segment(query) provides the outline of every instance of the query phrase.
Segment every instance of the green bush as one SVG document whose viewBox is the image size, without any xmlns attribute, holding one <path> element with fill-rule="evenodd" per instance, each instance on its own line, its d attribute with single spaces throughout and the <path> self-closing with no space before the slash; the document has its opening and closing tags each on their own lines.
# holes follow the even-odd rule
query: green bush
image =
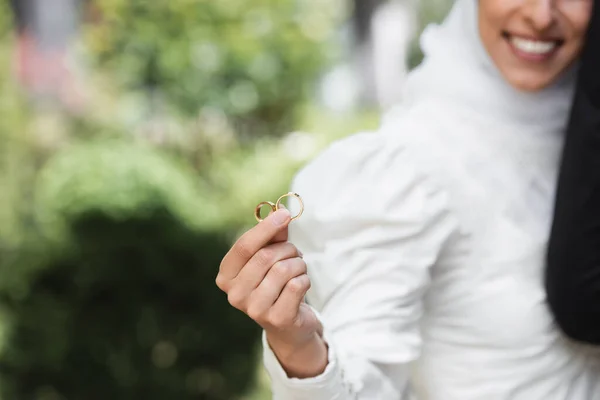
<svg viewBox="0 0 600 400">
<path fill-rule="evenodd" d="M 328 43 L 344 3 L 339 0 L 225 0 L 215 1 L 163 0 L 95 0 L 101 16 L 100 21 L 86 26 L 86 41 L 96 62 L 116 80 L 122 89 L 137 91 L 152 90 L 151 100 L 156 107 L 157 98 L 160 109 L 169 109 L 185 116 L 197 116 L 201 108 L 220 110 L 232 119 L 238 133 L 266 134 L 275 132 L 281 133 L 290 128 L 296 106 L 304 100 L 308 90 L 333 55 L 332 48 Z"/>
<path fill-rule="evenodd" d="M 28 207 L 36 160 L 32 145 L 32 138 L 26 126 L 31 119 L 31 114 L 26 108 L 26 100 L 12 74 L 14 63 L 14 44 L 13 27 L 9 5 L 7 0 L 0 0 L 0 264 L 2 260 L 2 250 L 7 247 L 12 247 L 20 241 L 27 221 Z"/>
<path fill-rule="evenodd" d="M 38 238 L 2 261 L 0 296 L 5 333 L 0 355 L 0 390 L 4 399 L 66 399 L 70 400 L 141 399 L 180 399 L 231 400 L 246 392 L 255 375 L 258 327 L 243 314 L 231 308 L 214 283 L 220 260 L 230 245 L 226 235 L 210 225 L 202 214 L 206 209 L 196 177 L 179 164 L 145 147 L 114 142 L 72 147 L 55 156 L 41 172 L 36 199 L 43 240 Z"/>
</svg>

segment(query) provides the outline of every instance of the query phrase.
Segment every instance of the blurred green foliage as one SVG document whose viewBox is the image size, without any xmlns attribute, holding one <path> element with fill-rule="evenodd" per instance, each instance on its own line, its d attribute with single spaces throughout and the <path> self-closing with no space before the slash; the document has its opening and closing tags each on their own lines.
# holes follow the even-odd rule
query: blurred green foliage
<svg viewBox="0 0 600 400">
<path fill-rule="evenodd" d="M 167 155 L 144 144 L 118 140 L 104 140 L 100 141 L 88 141 L 72 145 L 53 157 L 39 174 L 36 195 L 36 209 L 39 219 L 53 231 L 46 233 L 55 239 L 59 232 L 54 231 L 61 223 L 74 221 L 90 210 L 98 210 L 116 220 L 131 218 L 146 219 L 157 209 L 163 207 L 171 211 L 178 220 L 188 225 L 191 230 L 200 229 L 211 225 L 206 219 L 213 215 L 218 205 L 201 203 L 203 196 L 196 173 L 186 163 Z"/>
<path fill-rule="evenodd" d="M 3 265 L 0 292 L 6 326 L 4 345 L 0 354 L 0 389 L 5 399 L 166 399 L 231 400 L 247 391 L 254 379 L 259 328 L 241 313 L 229 306 L 224 295 L 215 287 L 214 280 L 220 260 L 230 245 L 229 239 L 222 230 L 211 229 L 202 218 L 211 208 L 191 170 L 148 147 L 120 142 L 99 142 L 73 146 L 60 152 L 45 165 L 38 177 L 36 192 L 36 210 L 44 228 L 36 241 L 22 247 Z"/>
<path fill-rule="evenodd" d="M 3 0 L 0 4 L 0 264 L 3 258 L 2 249 L 16 246 L 23 238 L 27 230 L 28 220 L 31 209 L 31 185 L 35 168 L 34 141 L 27 128 L 32 112 L 26 107 L 26 103 L 12 75 L 13 35 L 11 14 L 7 2 Z"/>
<path fill-rule="evenodd" d="M 86 40 L 94 60 L 109 73 L 122 89 L 130 91 L 154 91 L 152 101 L 159 102 L 160 106 L 187 116 L 197 116 L 200 109 L 217 109 L 232 119 L 238 135 L 250 134 L 255 135 L 283 133 L 292 126 L 296 107 L 304 101 L 317 77 L 337 53 L 331 42 L 334 31 L 346 8 L 344 0 L 221 0 L 217 1 L 197 0 L 96 0 L 101 19 L 86 27 Z"/>
<path fill-rule="evenodd" d="M 13 26 L 10 9 L 8 4 L 5 0 L 0 3 L 0 37 L 5 38 L 9 34 L 10 34 Z"/>
<path fill-rule="evenodd" d="M 4 250 L 0 264 L 0 308 L 4 331 L 0 355 L 0 391 L 5 399 L 24 398 L 84 400 L 105 399 L 161 399 L 173 397 L 184 399 L 233 400 L 246 393 L 255 380 L 259 328 L 250 320 L 229 306 L 213 282 L 219 263 L 238 230 L 253 225 L 252 207 L 265 196 L 271 199 L 287 190 L 292 174 L 306 161 L 286 153 L 286 140 L 259 143 L 215 165 L 209 172 L 198 174 L 183 161 L 153 147 L 126 139 L 73 142 L 51 157 L 37 174 L 32 191 L 34 224 L 27 238 L 9 252 Z M 314 143 L 304 157 L 311 157 L 336 137 L 342 136 L 352 127 L 373 127 L 377 118 L 328 118 L 310 112 L 305 118 L 307 129 L 324 128 L 328 134 L 303 134 Z"/>
<path fill-rule="evenodd" d="M 253 207 L 262 200 L 274 200 L 286 190 L 296 171 L 333 140 L 377 125 L 378 114 L 332 115 L 306 105 L 306 99 L 322 68 L 339 55 L 330 40 L 337 23 L 347 15 L 348 7 L 344 0 L 93 0 L 101 17 L 84 25 L 84 44 L 91 63 L 92 105 L 84 114 L 73 116 L 54 110 L 33 110 L 11 75 L 12 31 L 6 0 L 0 0 L 0 390 L 3 399 L 69 400 L 120 399 L 180 399 L 231 400 L 244 398 L 256 374 L 258 333 L 256 325 L 227 305 L 225 296 L 213 285 L 220 260 L 238 234 L 254 224 Z M 427 13 L 440 8 L 422 5 L 422 20 L 440 19 Z M 448 0 L 427 0 L 427 4 Z"/>
</svg>

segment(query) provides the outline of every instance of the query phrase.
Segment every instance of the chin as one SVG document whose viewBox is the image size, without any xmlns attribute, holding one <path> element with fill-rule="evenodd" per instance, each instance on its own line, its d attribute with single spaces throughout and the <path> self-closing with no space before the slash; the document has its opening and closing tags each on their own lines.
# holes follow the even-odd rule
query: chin
<svg viewBox="0 0 600 400">
<path fill-rule="evenodd" d="M 547 77 L 526 75 L 524 76 L 510 76 L 506 77 L 509 84 L 516 89 L 520 91 L 527 92 L 537 92 L 542 90 L 546 88 L 552 84 L 554 80 Z"/>
<path fill-rule="evenodd" d="M 522 83 L 516 83 L 512 85 L 514 88 L 520 91 L 527 92 L 538 92 L 544 89 L 550 85 L 546 82 L 540 83 L 542 82 L 524 82 Z"/>
</svg>

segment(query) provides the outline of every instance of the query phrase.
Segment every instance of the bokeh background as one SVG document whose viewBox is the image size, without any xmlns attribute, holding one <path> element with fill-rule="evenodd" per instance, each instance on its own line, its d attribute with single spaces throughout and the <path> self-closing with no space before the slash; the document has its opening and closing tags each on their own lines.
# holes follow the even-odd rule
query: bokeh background
<svg viewBox="0 0 600 400">
<path fill-rule="evenodd" d="M 213 282 L 222 256 L 240 233 L 254 224 L 254 205 L 286 193 L 293 174 L 332 141 L 356 132 L 376 127 L 381 113 L 400 98 L 403 77 L 422 59 L 416 38 L 426 24 L 443 18 L 452 0 L 0 0 L 0 399 L 5 400 L 77 400 L 136 399 L 269 400 L 268 380 L 260 365 L 259 328 L 228 304 Z"/>
</svg>

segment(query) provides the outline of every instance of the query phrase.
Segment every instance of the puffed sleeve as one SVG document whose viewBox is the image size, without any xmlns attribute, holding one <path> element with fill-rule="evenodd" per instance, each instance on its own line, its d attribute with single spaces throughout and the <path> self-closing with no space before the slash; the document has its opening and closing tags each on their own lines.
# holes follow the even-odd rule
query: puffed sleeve
<svg viewBox="0 0 600 400">
<path fill-rule="evenodd" d="M 303 252 L 312 282 L 306 301 L 316 310 L 325 328 L 324 337 L 329 346 L 329 363 L 323 375 L 307 379 L 288 378 L 263 335 L 264 362 L 272 382 L 273 398 L 277 400 L 332 400 L 361 399 L 393 400 L 410 399 L 409 364 L 419 357 L 420 347 L 419 322 L 423 309 L 422 299 L 429 282 L 429 272 L 456 229 L 457 223 L 449 209 L 447 196 L 426 173 L 422 171 L 413 150 L 390 135 L 379 133 L 361 133 L 333 144 L 299 173 L 293 182 L 292 189 L 303 197 L 305 204 L 304 215 L 290 225 L 290 240 Z"/>
</svg>

